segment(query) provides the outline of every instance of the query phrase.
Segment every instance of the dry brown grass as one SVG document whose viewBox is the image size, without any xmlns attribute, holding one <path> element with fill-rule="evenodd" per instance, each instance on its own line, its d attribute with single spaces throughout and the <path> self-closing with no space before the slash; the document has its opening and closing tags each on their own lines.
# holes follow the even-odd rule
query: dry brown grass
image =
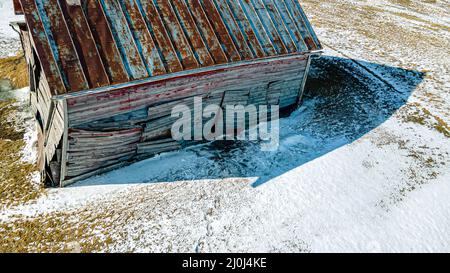
<svg viewBox="0 0 450 273">
<path fill-rule="evenodd" d="M 104 251 L 113 241 L 112 237 L 104 233 L 109 228 L 107 222 L 104 218 L 110 217 L 104 214 L 101 218 L 98 214 L 87 213 L 82 211 L 69 213 L 62 213 L 42 214 L 35 217 L 22 217 L 12 221 L 6 222 L 0 222 L 0 253 L 21 253 L 30 252 L 34 253 L 75 252 L 86 252 L 84 253 Z"/>
<path fill-rule="evenodd" d="M 29 201 L 35 199 L 41 195 L 44 191 L 38 186 L 30 182 L 30 176 L 36 169 L 35 165 L 21 161 L 21 153 L 25 144 L 23 140 L 24 131 L 20 130 L 12 117 L 18 109 L 13 105 L 13 101 L 8 101 L 0 101 L 0 189 L 0 207 L 7 207 Z"/>
<path fill-rule="evenodd" d="M 17 216 L 0 222 L 0 253 L 9 252 L 88 252 L 101 251 L 113 241 L 110 236 L 103 234 L 107 227 L 111 216 L 101 212 L 94 213 L 86 210 L 80 210 L 75 212 L 42 214 L 34 217 Z M 35 165 L 21 161 L 21 156 L 25 145 L 24 138 L 24 130 L 20 125 L 18 119 L 14 118 L 20 110 L 14 100 L 0 100 L 0 209 L 6 209 L 32 201 L 45 194 L 45 190 L 40 186 L 32 183 L 30 177 L 37 169 Z M 20 88 L 28 85 L 26 64 L 23 56 L 0 59 L 0 79 L 11 81 L 12 88 Z"/>
<path fill-rule="evenodd" d="M 3 79 L 10 80 L 12 87 L 16 89 L 25 87 L 29 85 L 28 76 L 28 71 L 26 61 L 23 54 L 21 54 L 16 56 L 0 59 L 0 80 Z"/>
<path fill-rule="evenodd" d="M 434 129 L 446 137 L 450 139 L 450 126 L 441 118 L 431 113 L 427 108 L 423 107 L 418 103 L 412 103 L 404 108 L 400 113 L 401 116 L 405 122 L 419 124 Z"/>
</svg>

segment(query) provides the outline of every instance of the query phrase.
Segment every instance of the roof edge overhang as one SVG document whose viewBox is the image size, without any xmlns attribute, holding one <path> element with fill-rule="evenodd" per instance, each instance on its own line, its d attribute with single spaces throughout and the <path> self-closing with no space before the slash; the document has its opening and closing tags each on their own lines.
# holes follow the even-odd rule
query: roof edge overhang
<svg viewBox="0 0 450 273">
<path fill-rule="evenodd" d="M 301 58 L 307 56 L 320 56 L 323 52 L 322 48 L 321 50 L 290 54 L 281 56 L 261 58 L 252 60 L 244 61 L 246 60 L 231 63 L 223 64 L 200 68 L 171 73 L 128 82 L 98 88 L 90 89 L 59 95 L 54 95 L 51 100 L 63 100 L 73 98 L 81 97 L 94 94 L 99 94 L 133 87 L 140 86 L 167 80 L 169 79 L 186 77 L 213 72 L 217 72 L 224 69 L 257 64 L 297 58 Z"/>
<path fill-rule="evenodd" d="M 13 2 L 14 11 L 15 15 L 22 15 L 24 14 L 23 11 L 21 4 L 19 0 L 12 0 Z"/>
</svg>

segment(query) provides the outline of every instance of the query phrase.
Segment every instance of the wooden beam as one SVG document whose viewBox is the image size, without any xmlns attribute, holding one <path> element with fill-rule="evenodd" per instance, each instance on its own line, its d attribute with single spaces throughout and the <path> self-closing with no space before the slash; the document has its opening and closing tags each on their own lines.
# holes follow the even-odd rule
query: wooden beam
<svg viewBox="0 0 450 273">
<path fill-rule="evenodd" d="M 222 64 L 228 62 L 227 57 L 219 41 L 217 36 L 204 11 L 199 1 L 197 0 L 187 0 L 189 5 L 189 9 L 196 24 L 199 30 L 202 35 L 205 42 L 213 59 L 216 64 Z"/>
<path fill-rule="evenodd" d="M 212 25 L 219 40 L 223 46 L 224 50 L 228 57 L 230 61 L 238 61 L 242 60 L 242 59 L 230 35 L 225 25 L 222 20 L 216 19 L 220 18 L 220 14 L 211 0 L 205 0 L 207 1 L 202 1 L 203 5 L 203 9 L 207 15 L 208 18 L 216 18 L 209 21 Z"/>
<path fill-rule="evenodd" d="M 48 40 L 54 40 L 54 47 L 51 47 L 55 54 L 59 56 L 59 60 L 60 68 L 66 84 L 66 88 L 69 92 L 82 90 L 90 88 L 84 73 L 76 50 L 73 43 L 65 22 L 57 0 L 37 0 L 38 7 L 41 11 L 41 16 L 46 16 L 46 19 L 42 21 L 52 33 Z"/>
<path fill-rule="evenodd" d="M 95 41 L 98 47 L 98 51 L 102 60 L 109 77 L 112 84 L 116 84 L 125 82 L 129 80 L 129 77 L 122 62 L 118 49 L 113 41 L 114 39 L 106 18 L 102 10 L 98 0 L 81 0 L 84 14 L 87 20 Z"/>
<path fill-rule="evenodd" d="M 53 94 L 66 94 L 66 88 L 63 82 L 57 62 L 57 59 L 53 53 L 48 40 L 46 31 L 42 22 L 34 0 L 20 0 L 23 7 L 23 9 L 28 28 L 30 32 L 40 63 L 49 83 L 52 87 L 50 91 Z"/>
<path fill-rule="evenodd" d="M 144 61 L 151 76 L 166 74 L 166 70 L 162 59 L 159 53 L 158 47 L 152 37 L 148 29 L 144 18 L 138 6 L 134 0 L 126 0 L 122 2 L 124 6 L 122 9 L 127 18 L 130 18 L 127 21 L 128 24 Z"/>
<path fill-rule="evenodd" d="M 195 52 L 199 62 L 203 66 L 210 66 L 215 64 L 213 59 L 206 46 L 203 40 L 192 16 L 188 8 L 183 0 L 173 0 L 172 6 L 177 16 L 181 26 L 186 36 L 190 42 L 191 48 Z"/>
<path fill-rule="evenodd" d="M 110 82 L 90 29 L 88 22 L 85 17 L 81 6 L 77 5 L 69 5 L 66 0 L 58 2 L 62 11 L 63 17 L 70 34 L 71 34 L 74 45 L 79 57 L 82 67 L 87 79 L 90 88 L 95 88 L 108 85 L 110 84 Z"/>
<path fill-rule="evenodd" d="M 136 45 L 121 7 L 117 0 L 99 0 L 103 11 L 107 16 L 110 28 L 112 32 L 114 40 L 109 42 L 115 42 L 119 50 L 125 68 L 131 79 L 141 79 L 149 76 L 146 66 L 145 66 L 140 53 Z"/>
<path fill-rule="evenodd" d="M 147 1 L 136 0 L 137 5 L 140 6 L 143 12 L 148 23 L 149 30 L 155 38 L 160 48 L 164 58 L 167 63 L 167 69 L 171 72 L 183 71 L 183 67 L 177 55 L 177 53 L 172 42 L 169 37 L 167 31 L 159 14 L 152 1 L 149 0 Z"/>
</svg>

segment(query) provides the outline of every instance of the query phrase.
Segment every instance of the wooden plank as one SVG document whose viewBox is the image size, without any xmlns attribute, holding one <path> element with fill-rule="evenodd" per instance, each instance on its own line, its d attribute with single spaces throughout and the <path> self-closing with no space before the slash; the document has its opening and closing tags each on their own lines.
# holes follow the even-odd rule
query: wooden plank
<svg viewBox="0 0 450 273">
<path fill-rule="evenodd" d="M 85 151 L 73 152 L 69 152 L 68 156 L 70 164 L 73 165 L 83 166 L 88 160 L 101 161 L 105 161 L 121 157 L 125 154 L 134 153 L 137 144 L 134 143 L 130 145 L 118 145 L 112 149 L 90 149 Z"/>
<path fill-rule="evenodd" d="M 107 172 L 130 164 L 130 162 L 121 162 L 114 164 L 104 167 L 95 170 L 78 176 L 65 179 L 61 182 L 61 185 L 66 186 L 82 180 L 92 176 Z"/>
<path fill-rule="evenodd" d="M 225 1 L 221 0 L 220 1 L 212 0 L 215 4 L 217 10 L 220 15 L 222 20 L 227 28 L 230 35 L 239 52 L 243 59 L 249 60 L 253 58 L 253 54 L 248 46 L 244 37 L 230 9 Z"/>
<path fill-rule="evenodd" d="M 117 0 L 100 0 L 103 11 L 107 16 L 110 28 L 112 32 L 114 40 L 118 48 L 127 72 L 132 79 L 139 79 L 150 76 L 144 64 L 139 51 L 136 45 L 131 32 L 128 26 L 127 21 Z"/>
<path fill-rule="evenodd" d="M 67 108 L 68 110 L 67 104 L 67 100 L 63 100 L 65 101 L 60 102 L 63 114 L 64 128 L 64 130 L 62 140 L 62 146 L 61 163 L 60 184 L 61 187 L 64 186 L 63 181 L 65 178 L 67 174 L 67 158 L 68 138 L 68 115 Z"/>
<path fill-rule="evenodd" d="M 286 46 L 280 36 L 277 29 L 274 25 L 267 10 L 261 0 L 244 0 L 245 3 L 246 1 L 249 5 L 253 5 L 254 8 L 265 29 L 278 53 L 279 54 L 285 54 L 289 53 L 286 47 Z"/>
<path fill-rule="evenodd" d="M 141 54 L 145 64 L 151 76 L 165 74 L 166 70 L 165 68 L 157 47 L 146 25 L 146 23 L 140 10 L 138 6 L 134 0 L 122 0 L 124 14 L 126 14 L 127 22 L 132 32 L 137 46 Z"/>
<path fill-rule="evenodd" d="M 297 107 L 299 107 L 302 101 L 305 87 L 308 75 L 310 69 L 311 61 L 312 60 L 310 56 L 309 55 L 306 65 L 305 70 L 303 76 L 303 78 L 299 92 L 299 95 L 297 99 Z"/>
<path fill-rule="evenodd" d="M 182 28 L 169 1 L 165 0 L 155 0 L 155 6 L 163 21 L 176 52 L 180 59 L 184 69 L 194 69 L 199 67 L 199 64 L 195 57 L 191 47 L 186 37 L 185 36 Z"/>
<path fill-rule="evenodd" d="M 53 94 L 64 94 L 66 91 L 58 66 L 57 61 L 57 57 L 53 53 L 47 37 L 46 31 L 43 24 L 38 12 L 36 4 L 34 0 L 21 0 L 28 28 L 33 39 L 36 51 L 43 70 L 48 80 L 52 87 L 51 92 Z"/>
<path fill-rule="evenodd" d="M 288 10 L 303 38 L 303 39 L 309 50 L 314 50 L 316 47 L 314 40 L 309 32 L 309 31 L 304 21 L 302 16 L 295 3 L 295 0 L 282 0 L 286 6 L 287 11 Z"/>
<path fill-rule="evenodd" d="M 137 153 L 140 154 L 160 154 L 158 153 L 173 151 L 181 148 L 181 145 L 177 142 L 170 138 L 166 138 L 168 139 L 156 140 L 147 142 L 139 143 L 137 149 Z"/>
<path fill-rule="evenodd" d="M 230 9 L 237 23 L 241 29 L 244 34 L 245 32 L 245 38 L 249 46 L 252 50 L 256 58 L 261 58 L 267 56 L 264 50 L 251 26 L 249 21 L 241 7 L 237 1 L 233 0 L 231 1 L 227 0 Z M 276 53 L 274 48 L 272 46 L 272 54 L 275 55 Z"/>
<path fill-rule="evenodd" d="M 282 1 L 274 0 L 274 3 L 284 22 L 287 27 L 292 38 L 295 42 L 299 51 L 304 52 L 304 51 L 308 51 L 308 47 L 303 39 L 302 35 L 297 27 L 294 20 L 293 19 L 284 2 Z"/>
<path fill-rule="evenodd" d="M 266 31 L 254 8 L 252 2 L 244 0 L 238 0 L 241 7 L 252 27 L 259 41 L 267 55 L 272 56 L 277 55 L 277 51 Z"/>
<path fill-rule="evenodd" d="M 57 0 L 38 0 L 36 2 L 40 11 L 41 19 L 44 15 L 46 18 L 43 22 L 52 33 L 51 40 L 53 37 L 54 43 L 52 49 L 59 57 L 60 68 L 62 69 L 63 79 L 65 82 L 67 90 L 70 92 L 88 89 L 89 86 L 81 66 L 80 60 L 73 44 L 72 39 L 67 28 L 61 11 L 58 4 Z"/>
<path fill-rule="evenodd" d="M 110 116 L 114 113 L 115 115 L 147 107 L 158 102 L 171 101 L 188 97 L 194 94 L 202 94 L 206 95 L 212 92 L 221 92 L 237 86 L 241 89 L 250 88 L 268 81 L 274 78 L 290 78 L 295 77 L 304 70 L 304 66 L 305 60 L 299 59 L 295 61 L 277 61 L 277 64 L 271 63 L 260 63 L 250 66 L 239 67 L 218 73 L 199 75 L 194 77 L 176 78 L 154 83 L 139 87 L 129 88 L 108 93 L 107 96 L 99 94 L 94 95 L 90 100 L 85 102 L 80 98 L 76 98 L 76 101 L 69 99 L 70 109 L 71 124 L 77 124 L 84 123 Z"/>
<path fill-rule="evenodd" d="M 185 0 L 189 6 L 189 9 L 196 24 L 210 52 L 213 59 L 216 64 L 220 64 L 228 62 L 227 56 L 223 50 L 214 30 L 209 21 L 201 5 L 198 0 Z"/>
<path fill-rule="evenodd" d="M 283 42 L 290 54 L 291 53 L 297 52 L 297 47 L 288 30 L 287 29 L 282 17 L 281 16 L 273 0 L 261 0 L 262 2 L 265 6 L 265 8 L 270 16 L 275 27 L 278 31 Z"/>
<path fill-rule="evenodd" d="M 220 20 L 220 15 L 213 3 L 209 0 L 205 1 L 202 1 L 203 5 L 203 9 L 208 17 L 211 24 L 212 25 L 219 40 L 222 45 L 224 50 L 228 57 L 229 61 L 239 61 L 242 59 L 227 29 L 222 20 Z"/>
<path fill-rule="evenodd" d="M 20 0 L 13 0 L 14 13 L 17 15 L 22 15 L 24 14 L 21 6 Z"/>
<path fill-rule="evenodd" d="M 297 0 L 293 0 L 294 3 L 300 13 L 304 23 L 308 31 L 315 43 L 316 48 L 315 46 L 314 50 L 317 50 L 322 47 L 321 46 L 320 42 L 317 37 L 314 30 L 311 25 L 309 20 L 306 15 L 299 1 Z"/>
<path fill-rule="evenodd" d="M 211 56 L 203 40 L 188 8 L 183 0 L 172 0 L 172 6 L 186 36 L 189 40 L 192 48 L 198 58 L 198 60 L 202 66 L 209 66 L 214 65 L 214 61 Z"/>
<path fill-rule="evenodd" d="M 148 21 L 149 30 L 155 38 L 156 42 L 157 42 L 165 60 L 167 63 L 167 69 L 171 72 L 175 72 L 182 71 L 183 67 L 178 57 L 174 47 L 169 37 L 166 29 L 161 18 L 152 1 L 147 0 L 143 1 L 139 0 L 135 0 L 137 4 L 143 12 L 146 20 Z"/>
<path fill-rule="evenodd" d="M 79 59 L 90 88 L 95 88 L 108 85 L 110 84 L 110 82 L 102 61 L 87 21 L 80 5 L 74 5 L 73 2 L 64 1 L 58 1 L 60 6 L 70 34 L 71 34 L 75 48 L 78 54 Z"/>
<path fill-rule="evenodd" d="M 102 60 L 111 82 L 111 83 L 116 84 L 128 81 L 129 77 L 122 62 L 118 48 L 117 48 L 113 37 L 106 18 L 101 8 L 100 3 L 96 0 L 81 0 L 82 2 L 83 11 L 87 20 L 95 41 L 98 47 L 98 51 Z"/>
<path fill-rule="evenodd" d="M 69 150 L 69 159 L 80 158 L 92 158 L 104 156 L 109 155 L 113 155 L 116 153 L 127 152 L 131 151 L 136 148 L 136 142 L 131 143 L 120 143 L 120 145 L 116 144 L 115 147 L 108 147 L 104 146 L 104 147 L 95 148 L 87 147 L 83 145 L 77 145 L 78 150 Z M 72 160 L 72 164 L 77 164 L 81 165 L 84 162 L 73 162 Z"/>
</svg>

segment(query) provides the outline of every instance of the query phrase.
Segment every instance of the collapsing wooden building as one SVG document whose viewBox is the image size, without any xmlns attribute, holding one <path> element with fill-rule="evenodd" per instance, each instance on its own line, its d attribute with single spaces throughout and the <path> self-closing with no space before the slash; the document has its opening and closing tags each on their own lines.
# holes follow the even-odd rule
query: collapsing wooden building
<svg viewBox="0 0 450 273">
<path fill-rule="evenodd" d="M 181 144 L 171 139 L 170 108 L 179 102 L 187 102 L 195 96 L 201 96 L 205 104 L 212 103 L 220 105 L 235 104 L 278 105 L 283 109 L 297 104 L 301 98 L 311 56 L 320 53 L 321 46 L 298 0 L 13 0 L 16 14 L 23 14 L 26 21 L 15 25 L 19 29 L 30 73 L 31 104 L 39 125 L 39 163 L 44 179 L 55 185 L 64 186 L 92 175 L 107 171 L 156 154 L 178 148 Z"/>
</svg>

